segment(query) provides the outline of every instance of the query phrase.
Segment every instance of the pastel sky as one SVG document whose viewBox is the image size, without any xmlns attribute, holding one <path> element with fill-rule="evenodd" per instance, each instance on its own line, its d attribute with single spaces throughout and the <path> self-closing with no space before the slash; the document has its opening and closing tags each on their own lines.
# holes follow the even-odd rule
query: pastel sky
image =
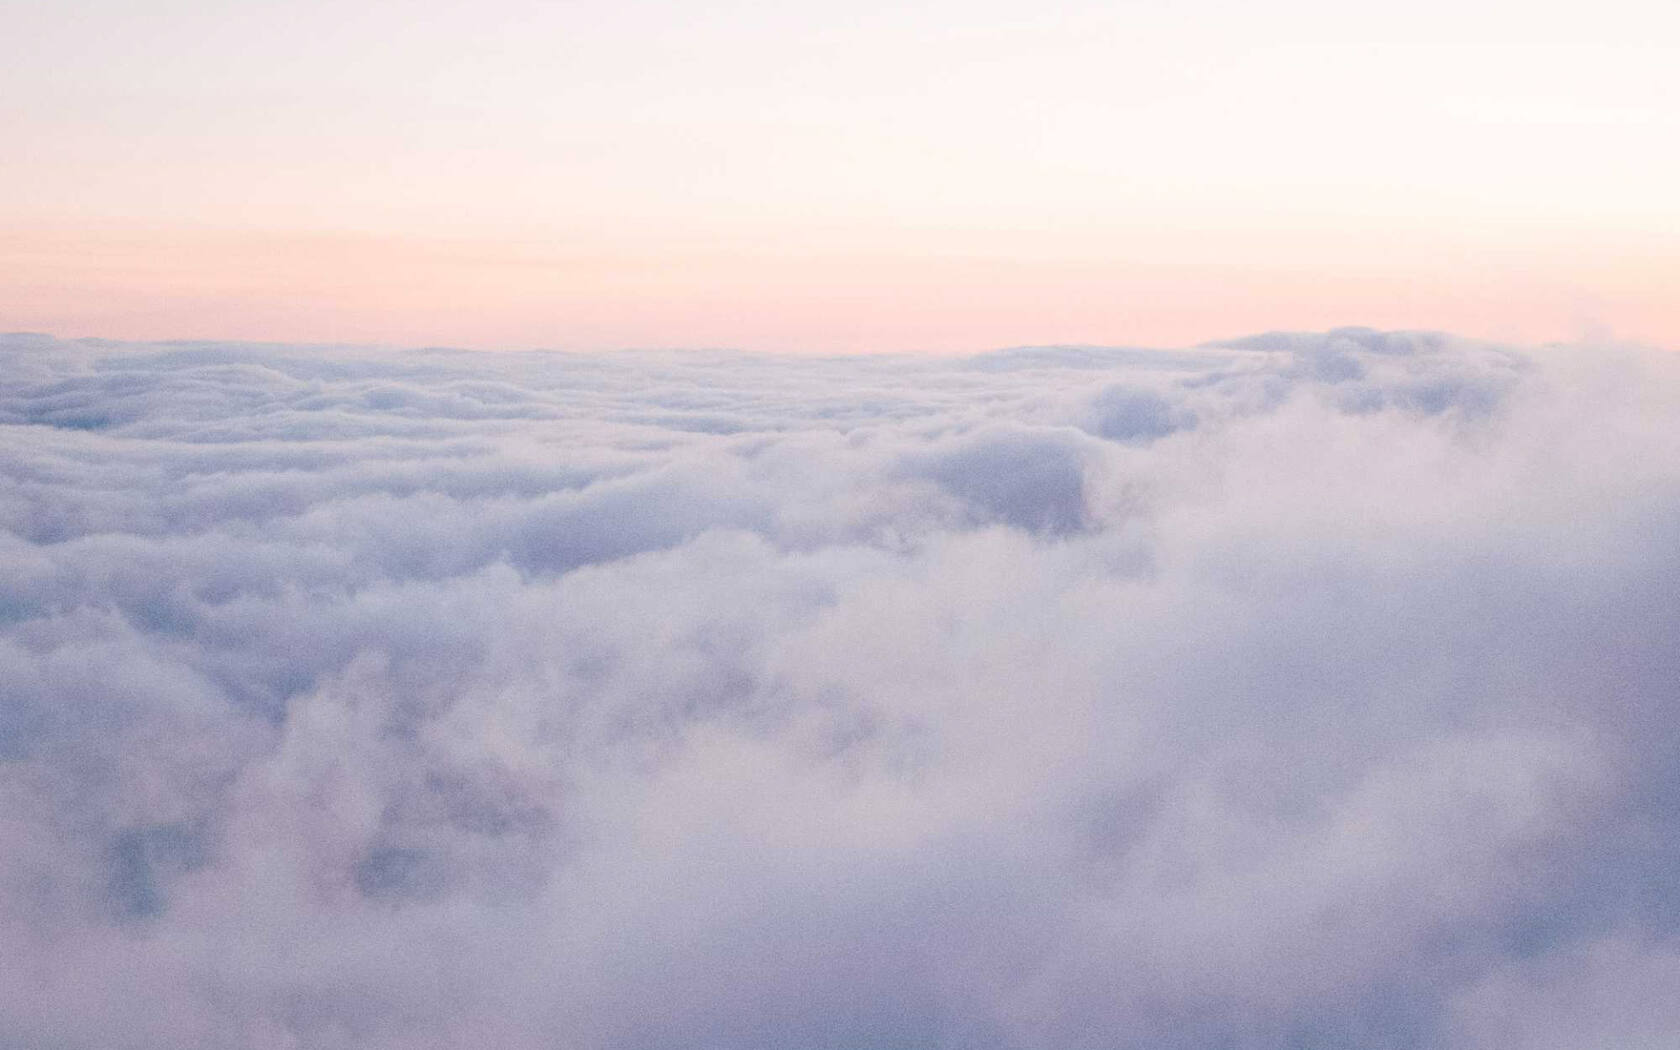
<svg viewBox="0 0 1680 1050">
<path fill-rule="evenodd" d="M 1182 2 L 671 3 L 660 0 L 483 3 L 182 0 L 0 0 L 0 328 L 129 339 L 213 338 L 512 347 L 728 346 L 764 350 L 969 350 L 1020 343 L 1186 344 L 1270 328 L 1425 327 L 1522 342 L 1606 335 L 1680 348 L 1680 6 L 1669 0 L 1417 0 L 1405 4 Z"/>
</svg>

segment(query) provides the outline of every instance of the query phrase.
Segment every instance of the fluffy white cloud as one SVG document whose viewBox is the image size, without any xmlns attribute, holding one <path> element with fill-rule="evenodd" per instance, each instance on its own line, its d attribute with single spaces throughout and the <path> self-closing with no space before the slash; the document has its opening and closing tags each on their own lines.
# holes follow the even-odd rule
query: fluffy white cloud
<svg viewBox="0 0 1680 1050">
<path fill-rule="evenodd" d="M 1514 351 L 1435 336 L 1349 331 L 1262 337 L 1181 354 L 1058 347 L 949 359 L 795 359 L 724 354 L 498 354 L 0 341 L 0 1047 L 1021 1048 L 1571 1047 L 1680 1037 L 1665 988 L 1680 939 L 1680 374 L 1671 358 L 1608 350 Z"/>
</svg>

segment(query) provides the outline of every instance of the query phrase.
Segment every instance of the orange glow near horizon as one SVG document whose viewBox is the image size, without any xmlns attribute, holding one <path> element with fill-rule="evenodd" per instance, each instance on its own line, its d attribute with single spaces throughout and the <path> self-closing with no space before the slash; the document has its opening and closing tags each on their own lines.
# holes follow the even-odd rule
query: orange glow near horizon
<svg viewBox="0 0 1680 1050">
<path fill-rule="evenodd" d="M 1360 324 L 1389 328 L 1428 328 L 1530 344 L 1604 337 L 1680 348 L 1680 310 L 1671 258 L 1655 246 L 1548 246 L 1496 251 L 1475 244 L 1402 246 L 1381 262 L 1349 256 L 1324 238 L 1299 237 L 1295 252 L 1262 258 L 1266 242 L 1230 237 L 1189 258 L 1146 236 L 1118 237 L 1109 255 L 1090 244 L 1045 244 L 1029 238 L 948 239 L 911 249 L 905 238 L 793 249 L 769 243 L 689 243 L 640 248 L 359 236 L 161 234 L 93 237 L 38 232 L 0 237 L 1 314 L 8 329 L 135 340 L 190 339 L 594 350 L 633 347 L 728 347 L 779 352 L 978 351 L 1008 345 L 1063 343 L 1180 347 L 1265 330 Z"/>
<path fill-rule="evenodd" d="M 60 0 L 10 11 L 0 57 L 9 162 L 0 166 L 0 328 L 128 339 L 196 338 L 514 347 L 726 346 L 783 351 L 974 350 L 1021 343 L 1189 344 L 1259 330 L 1353 324 L 1441 329 L 1525 343 L 1605 336 L 1680 348 L 1680 5 L 1658 0 L 1418 0 L 1406 5 L 1069 0 L 1049 7 L 997 0 L 831 5 L 678 4 L 667 0 L 489 0 L 481 5 L 212 4 Z"/>
</svg>

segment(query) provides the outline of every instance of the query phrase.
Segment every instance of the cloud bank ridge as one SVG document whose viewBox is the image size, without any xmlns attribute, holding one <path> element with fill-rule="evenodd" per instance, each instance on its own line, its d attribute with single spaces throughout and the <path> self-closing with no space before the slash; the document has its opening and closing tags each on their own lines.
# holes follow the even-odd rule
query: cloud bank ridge
<svg viewBox="0 0 1680 1050">
<path fill-rule="evenodd" d="M 1266 335 L 1186 352 L 1033 347 L 962 358 L 793 358 L 726 353 L 514 354 L 0 339 L 0 1048 L 422 1047 L 599 1048 L 1555 1048 L 1669 1042 L 1680 1030 L 1671 992 L 1680 952 L 1680 370 L 1664 355 L 1582 347 L 1519 351 L 1433 334 L 1348 330 Z"/>
</svg>

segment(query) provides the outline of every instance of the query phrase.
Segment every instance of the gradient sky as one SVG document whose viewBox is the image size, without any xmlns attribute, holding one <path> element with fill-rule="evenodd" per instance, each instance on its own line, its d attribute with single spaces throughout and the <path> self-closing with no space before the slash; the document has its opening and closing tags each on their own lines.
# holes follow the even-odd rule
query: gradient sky
<svg viewBox="0 0 1680 1050">
<path fill-rule="evenodd" d="M 227 338 L 509 347 L 729 346 L 777 350 L 951 350 L 1046 342 L 1184 344 L 1267 328 L 1426 327 L 1521 341 L 1607 335 L 1680 347 L 1680 6 L 1669 2 L 1230 2 L 787 4 L 629 2 L 364 4 L 1 0 L 0 327 L 113 338 Z"/>
</svg>

